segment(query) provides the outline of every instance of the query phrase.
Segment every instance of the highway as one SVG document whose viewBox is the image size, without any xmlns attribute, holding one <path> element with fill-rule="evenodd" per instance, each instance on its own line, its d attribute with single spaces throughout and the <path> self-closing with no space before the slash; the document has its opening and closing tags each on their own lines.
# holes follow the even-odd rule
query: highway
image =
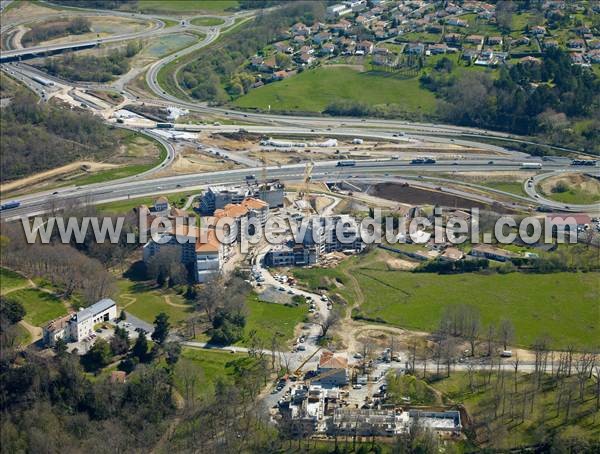
<svg viewBox="0 0 600 454">
<path fill-rule="evenodd" d="M 90 185 L 82 187 L 71 187 L 38 193 L 17 198 L 21 203 L 20 207 L 2 212 L 2 219 L 9 220 L 24 216 L 32 216 L 60 208 L 62 204 L 78 201 L 88 204 L 96 204 L 160 193 L 178 192 L 205 188 L 207 185 L 226 184 L 239 184 L 244 182 L 247 176 L 260 174 L 262 168 L 247 168 L 233 170 L 149 179 L 141 175 L 132 176 L 124 180 Z M 520 171 L 520 165 L 509 160 L 492 166 L 492 170 L 485 160 L 466 160 L 453 164 L 458 161 L 440 162 L 433 165 L 412 165 L 409 161 L 393 160 L 374 160 L 372 161 L 358 161 L 355 166 L 343 167 L 337 166 L 337 161 L 316 161 L 313 172 L 313 181 L 336 181 L 342 179 L 357 179 L 366 178 L 375 174 L 383 174 L 391 172 L 396 173 L 404 171 L 417 172 L 439 172 L 446 173 L 459 170 L 479 171 Z M 284 181 L 298 181 L 303 178 L 305 163 L 267 167 L 267 172 L 270 178 L 278 178 Z M 563 168 L 562 164 L 556 164 L 549 169 L 559 170 Z M 472 199 L 478 197 L 465 191 L 464 195 Z M 481 201 L 488 203 L 493 199 L 481 197 Z M 579 211 L 573 207 L 569 211 Z M 379 180 L 384 181 L 380 175 Z M 535 203 L 535 198 L 530 201 Z"/>
<path fill-rule="evenodd" d="M 290 116 L 238 111 L 182 100 L 164 91 L 158 82 L 158 74 L 161 68 L 190 53 L 207 46 L 217 40 L 222 29 L 233 25 L 237 17 L 248 17 L 252 13 L 246 12 L 222 18 L 225 24 L 209 27 L 191 26 L 187 20 L 166 30 L 170 31 L 203 30 L 205 38 L 191 46 L 168 56 L 152 64 L 146 73 L 146 79 L 151 91 L 163 102 L 196 112 L 227 117 L 232 120 L 255 121 L 260 125 L 176 125 L 176 129 L 192 131 L 233 132 L 241 128 L 261 134 L 345 137 L 359 137 L 369 139 L 383 139 L 390 142 L 424 141 L 475 147 L 495 155 L 469 154 L 468 159 L 440 160 L 432 165 L 411 165 L 409 161 L 389 159 L 358 161 L 355 167 L 338 168 L 335 161 L 323 161 L 315 163 L 313 178 L 317 180 L 329 180 L 407 171 L 452 173 L 457 171 L 502 172 L 521 170 L 521 163 L 531 158 L 523 153 L 512 151 L 485 141 L 492 138 L 525 143 L 533 142 L 506 133 L 481 130 L 474 128 L 430 123 L 364 118 Z M 55 206 L 68 201 L 83 200 L 87 203 L 99 203 L 151 194 L 197 189 L 210 184 L 236 184 L 244 181 L 246 176 L 259 173 L 262 169 L 255 167 L 246 169 L 150 179 L 151 173 L 169 166 L 175 156 L 174 148 L 168 141 L 148 130 L 140 130 L 161 142 L 169 152 L 164 162 L 147 172 L 121 180 L 81 187 L 71 187 L 20 197 L 21 207 L 0 214 L 4 220 L 22 216 L 29 216 L 47 211 L 51 205 Z M 113 42 L 143 36 L 153 36 L 164 32 L 164 22 L 153 16 L 120 13 L 120 15 L 153 21 L 153 27 L 134 35 L 119 35 L 105 38 L 103 42 Z M 39 71 L 25 65 L 9 65 L 9 72 L 35 90 L 45 93 L 53 89 L 31 80 Z M 302 179 L 305 164 L 293 164 L 267 168 L 268 177 L 291 181 Z M 540 198 L 539 194 L 530 193 L 526 187 L 528 197 L 516 197 L 522 202 L 546 205 L 555 209 L 576 211 L 598 208 L 583 205 L 569 206 Z M 569 166 L 570 159 L 555 158 L 542 164 L 545 171 L 581 171 Z M 95 14 L 108 14 L 113 12 L 95 10 Z M 43 48 L 30 48 L 29 51 L 43 51 Z M 75 85 L 51 78 L 65 85 Z"/>
</svg>

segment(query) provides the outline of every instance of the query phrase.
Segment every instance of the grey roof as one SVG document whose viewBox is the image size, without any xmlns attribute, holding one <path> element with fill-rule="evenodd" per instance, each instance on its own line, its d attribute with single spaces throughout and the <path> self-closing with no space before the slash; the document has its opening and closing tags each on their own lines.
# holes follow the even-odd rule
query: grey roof
<svg viewBox="0 0 600 454">
<path fill-rule="evenodd" d="M 108 309 L 117 303 L 111 299 L 106 298 L 99 301 L 88 307 L 77 312 L 76 317 L 77 322 L 81 322 L 86 320 Z"/>
</svg>

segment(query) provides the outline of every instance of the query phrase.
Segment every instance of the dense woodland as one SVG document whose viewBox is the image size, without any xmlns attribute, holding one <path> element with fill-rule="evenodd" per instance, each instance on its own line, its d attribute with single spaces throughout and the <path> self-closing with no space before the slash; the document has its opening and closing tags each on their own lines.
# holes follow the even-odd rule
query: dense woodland
<svg viewBox="0 0 600 454">
<path fill-rule="evenodd" d="M 142 46 L 140 42 L 134 41 L 130 41 L 125 48 L 119 49 L 113 49 L 103 56 L 87 55 L 78 55 L 74 53 L 69 53 L 61 57 L 47 58 L 41 67 L 50 74 L 56 76 L 69 80 L 80 81 L 107 82 L 113 79 L 114 76 L 125 74 L 130 69 L 129 59 L 136 55 L 140 51 Z"/>
<path fill-rule="evenodd" d="M 48 104 L 39 104 L 33 94 L 20 89 L 13 98 L 11 103 L 1 111 L 2 119 L 2 127 L 0 133 L 0 145 L 3 156 L 0 167 L 1 181 L 7 181 L 57 167 L 81 159 L 104 159 L 116 151 L 119 141 L 118 135 L 98 118 L 84 111 L 76 111 L 55 107 Z"/>
<path fill-rule="evenodd" d="M 55 21 L 35 26 L 23 35 L 22 42 L 24 45 L 28 46 L 56 38 L 71 35 L 78 35 L 91 31 L 91 22 L 86 17 L 75 17 L 74 19 L 67 21 Z"/>
<path fill-rule="evenodd" d="M 548 49 L 544 55 L 541 64 L 531 63 L 521 63 L 505 68 L 501 68 L 499 77 L 495 80 L 486 73 L 468 72 L 460 77 L 450 76 L 443 66 L 432 73 L 422 78 L 421 82 L 428 88 L 439 93 L 442 99 L 439 108 L 440 116 L 450 123 L 503 130 L 521 134 L 543 134 L 558 142 L 573 141 L 584 148 L 600 153 L 600 78 L 591 70 L 572 64 L 568 54 L 558 49 Z M 592 120 L 577 135 L 573 130 L 571 121 L 585 118 Z"/>
</svg>

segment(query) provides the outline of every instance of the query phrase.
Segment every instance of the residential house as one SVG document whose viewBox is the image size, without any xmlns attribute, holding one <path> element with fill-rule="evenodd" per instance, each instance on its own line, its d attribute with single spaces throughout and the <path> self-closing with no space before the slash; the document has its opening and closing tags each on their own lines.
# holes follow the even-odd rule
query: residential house
<svg viewBox="0 0 600 454">
<path fill-rule="evenodd" d="M 582 39 L 572 39 L 567 42 L 567 47 L 572 50 L 583 50 L 585 47 L 585 41 Z"/>
<path fill-rule="evenodd" d="M 309 27 L 302 23 L 295 23 L 291 28 L 291 30 L 294 35 L 298 35 L 306 37 L 306 36 L 310 35 L 311 31 Z"/>
<path fill-rule="evenodd" d="M 519 62 L 523 64 L 541 64 L 541 60 L 538 58 L 531 56 L 527 56 L 520 59 Z"/>
<path fill-rule="evenodd" d="M 446 20 L 446 24 L 453 26 L 464 27 L 464 28 L 468 27 L 468 22 L 462 19 L 454 17 L 451 17 Z"/>
<path fill-rule="evenodd" d="M 328 56 L 334 54 L 336 47 L 333 43 L 326 43 L 322 46 L 321 51 L 321 55 L 326 56 Z"/>
<path fill-rule="evenodd" d="M 559 46 L 559 44 L 557 40 L 546 39 L 545 41 L 544 39 L 543 46 L 545 48 L 558 48 Z"/>
<path fill-rule="evenodd" d="M 454 33 L 446 33 L 444 37 L 444 41 L 447 43 L 457 44 L 461 42 L 462 37 L 460 34 Z"/>
<path fill-rule="evenodd" d="M 518 257 L 518 255 L 510 251 L 503 249 L 487 244 L 481 244 L 474 246 L 471 250 L 470 255 L 476 257 L 485 258 L 489 259 L 503 262 L 508 261 L 512 258 Z"/>
<path fill-rule="evenodd" d="M 315 35 L 313 35 L 312 39 L 315 44 L 320 45 L 330 40 L 332 35 L 328 32 L 322 32 Z"/>
<path fill-rule="evenodd" d="M 309 65 L 315 60 L 314 57 L 307 53 L 301 53 L 298 59 L 302 64 Z"/>
<path fill-rule="evenodd" d="M 542 26 L 534 26 L 530 28 L 530 33 L 533 35 L 538 36 L 542 36 L 546 35 L 546 28 Z"/>
<path fill-rule="evenodd" d="M 299 45 L 303 45 L 306 41 L 306 37 L 302 35 L 295 35 L 293 39 L 294 44 Z"/>
<path fill-rule="evenodd" d="M 406 53 L 413 55 L 423 55 L 425 52 L 425 45 L 422 43 L 409 43 L 406 47 Z"/>
<path fill-rule="evenodd" d="M 587 42 L 587 45 L 590 50 L 595 50 L 600 49 L 600 40 L 596 39 L 592 40 L 588 40 Z"/>
<path fill-rule="evenodd" d="M 591 62 L 594 63 L 600 63 L 600 49 L 595 49 L 588 52 L 588 56 Z"/>
<path fill-rule="evenodd" d="M 439 43 L 441 44 L 437 44 L 429 45 L 428 49 L 431 54 L 433 55 L 444 54 L 448 52 L 448 46 L 444 43 Z"/>
<path fill-rule="evenodd" d="M 452 247 L 447 247 L 440 256 L 440 260 L 444 261 L 455 262 L 460 260 L 464 258 L 464 253 L 460 250 L 456 248 Z"/>
<path fill-rule="evenodd" d="M 481 35 L 468 35 L 464 40 L 464 42 L 469 44 L 474 45 L 480 50 L 484 43 L 484 37 Z"/>
<path fill-rule="evenodd" d="M 492 36 L 487 38 L 487 44 L 491 46 L 500 45 L 500 47 L 503 43 L 503 39 L 502 36 Z"/>
<path fill-rule="evenodd" d="M 370 41 L 365 40 L 360 42 L 359 42 L 356 47 L 357 52 L 361 51 L 365 54 L 370 54 L 372 51 L 374 46 L 372 42 Z"/>
<path fill-rule="evenodd" d="M 480 66 L 491 66 L 496 64 L 497 60 L 494 53 L 491 49 L 486 49 L 480 53 L 474 64 Z"/>
<path fill-rule="evenodd" d="M 304 53 L 310 55 L 311 55 L 314 53 L 314 49 L 310 46 L 302 46 L 300 49 L 300 53 L 302 54 Z"/>
<path fill-rule="evenodd" d="M 352 24 L 352 23 L 346 20 L 343 19 L 338 22 L 334 24 L 332 24 L 329 28 L 332 32 L 337 33 L 341 33 L 345 32 L 351 28 Z"/>
</svg>

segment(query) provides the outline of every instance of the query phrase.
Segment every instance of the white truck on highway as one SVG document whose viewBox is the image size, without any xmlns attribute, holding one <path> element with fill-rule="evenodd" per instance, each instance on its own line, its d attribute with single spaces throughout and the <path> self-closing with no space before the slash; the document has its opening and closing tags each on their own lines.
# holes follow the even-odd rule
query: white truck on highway
<svg viewBox="0 0 600 454">
<path fill-rule="evenodd" d="M 542 163 L 533 162 L 530 162 L 526 163 L 522 163 L 521 166 L 522 169 L 541 169 L 542 167 Z"/>
</svg>

